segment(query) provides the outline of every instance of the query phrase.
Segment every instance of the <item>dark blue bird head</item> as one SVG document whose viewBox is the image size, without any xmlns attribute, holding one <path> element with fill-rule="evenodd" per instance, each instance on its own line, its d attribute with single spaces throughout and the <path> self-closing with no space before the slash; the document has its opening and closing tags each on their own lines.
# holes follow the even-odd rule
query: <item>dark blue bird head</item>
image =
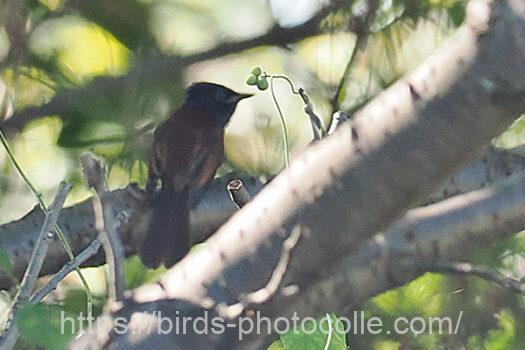
<svg viewBox="0 0 525 350">
<path fill-rule="evenodd" d="M 235 110 L 237 103 L 242 99 L 253 96 L 252 94 L 240 94 L 224 86 L 217 84 L 205 82 L 199 82 L 191 85 L 188 89 L 186 94 L 185 103 L 186 105 L 200 109 L 211 115 L 216 120 L 218 124 L 224 127 L 226 126 Z"/>
</svg>

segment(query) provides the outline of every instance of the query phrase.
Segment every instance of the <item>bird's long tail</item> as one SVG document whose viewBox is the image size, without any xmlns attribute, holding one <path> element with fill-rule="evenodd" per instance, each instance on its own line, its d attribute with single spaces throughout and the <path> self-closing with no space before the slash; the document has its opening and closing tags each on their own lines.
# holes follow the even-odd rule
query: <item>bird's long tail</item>
<svg viewBox="0 0 525 350">
<path fill-rule="evenodd" d="M 155 268 L 162 264 L 169 268 L 184 257 L 188 252 L 191 246 L 189 216 L 189 190 L 177 191 L 171 186 L 165 186 L 153 196 L 152 205 L 153 212 L 148 232 L 141 246 L 139 253 L 144 265 L 150 268 Z"/>
</svg>

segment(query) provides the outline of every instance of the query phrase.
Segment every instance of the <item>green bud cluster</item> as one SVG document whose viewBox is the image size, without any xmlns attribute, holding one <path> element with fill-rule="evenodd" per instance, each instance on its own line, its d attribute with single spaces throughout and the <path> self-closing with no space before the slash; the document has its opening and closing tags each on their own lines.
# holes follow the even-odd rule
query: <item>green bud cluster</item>
<svg viewBox="0 0 525 350">
<path fill-rule="evenodd" d="M 246 84 L 252 86 L 257 86 L 258 89 L 262 91 L 266 90 L 269 86 L 267 78 L 268 78 L 266 74 L 263 74 L 263 70 L 259 67 L 254 67 L 251 71 L 249 76 L 248 76 L 246 80 Z"/>
</svg>

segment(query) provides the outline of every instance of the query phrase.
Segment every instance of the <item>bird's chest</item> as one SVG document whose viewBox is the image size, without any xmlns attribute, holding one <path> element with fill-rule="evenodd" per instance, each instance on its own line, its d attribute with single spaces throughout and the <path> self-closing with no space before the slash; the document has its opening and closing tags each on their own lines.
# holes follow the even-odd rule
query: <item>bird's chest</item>
<svg viewBox="0 0 525 350">
<path fill-rule="evenodd" d="M 154 144 L 155 153 L 160 177 L 170 178 L 177 187 L 184 186 L 200 187 L 212 179 L 217 169 L 221 165 L 224 155 L 223 135 L 224 131 L 222 127 L 213 122 L 210 117 L 195 114 L 191 119 L 186 115 L 175 114 L 156 130 Z"/>
</svg>

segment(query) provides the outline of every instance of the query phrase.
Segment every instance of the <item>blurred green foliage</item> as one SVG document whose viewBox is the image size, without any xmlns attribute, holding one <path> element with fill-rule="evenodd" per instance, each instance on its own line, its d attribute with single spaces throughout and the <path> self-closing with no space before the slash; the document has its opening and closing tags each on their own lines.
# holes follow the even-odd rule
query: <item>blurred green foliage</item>
<svg viewBox="0 0 525 350">
<path fill-rule="evenodd" d="M 65 313 L 60 307 L 39 304 L 35 305 L 29 304 L 23 304 L 20 308 L 16 322 L 22 339 L 28 342 L 27 347 L 31 347 L 31 344 L 35 344 L 45 349 L 65 349 L 67 344 L 72 338 L 75 333 L 73 332 L 77 326 L 73 326 L 70 322 L 61 322 L 61 318 L 70 317 L 74 320 L 77 316 L 75 314 Z"/>
<path fill-rule="evenodd" d="M 245 39 L 263 34 L 278 22 L 306 21 L 316 1 L 307 1 L 298 9 L 290 2 L 247 0 L 28 0 L 24 1 L 6 0 L 0 6 L 0 74 L 1 112 L 21 111 L 28 107 L 50 104 L 45 117 L 23 124 L 8 136 L 17 157 L 33 182 L 49 198 L 64 177 L 74 184 L 70 202 L 78 201 L 89 195 L 79 171 L 78 156 L 82 151 L 91 150 L 104 157 L 109 165 L 109 182 L 112 187 L 124 186 L 131 181 L 144 182 L 152 132 L 156 124 L 181 102 L 187 83 L 199 80 L 220 82 L 240 91 L 246 90 L 245 73 L 260 64 L 272 72 L 285 74 L 308 91 L 325 123 L 330 121 L 331 103 L 356 42 L 355 34 L 341 32 L 366 5 L 378 5 L 368 25 L 368 39 L 350 63 L 336 103 L 337 108 L 353 111 L 419 64 L 463 22 L 466 0 L 415 0 L 347 1 L 324 22 L 322 33 L 284 48 L 262 46 L 231 55 L 186 66 L 174 65 L 161 72 L 153 69 L 175 55 L 183 56 L 205 51 L 226 41 Z M 427 274 L 401 288 L 384 293 L 362 306 L 367 317 L 380 316 L 388 328 L 398 316 L 457 316 L 459 311 L 465 311 L 461 331 L 456 335 L 368 335 L 344 337 L 334 332 L 329 349 L 345 349 L 347 344 L 353 349 L 423 349 L 446 348 L 484 349 L 521 349 L 525 347 L 525 299 L 508 293 L 484 281 L 468 278 Z M 263 93 L 240 107 L 227 131 L 225 141 L 227 157 L 225 168 L 239 168 L 252 174 L 275 174 L 283 168 L 283 147 L 278 119 L 269 94 Z M 56 332 L 61 310 L 73 316 L 85 311 L 85 296 L 76 277 L 70 275 L 48 301 L 55 306 L 25 306 L 18 321 L 23 339 L 18 348 L 62 349 L 69 338 Z M 4 155 L 0 151 L 0 218 L 2 222 L 22 216 L 34 203 Z M 525 241 L 521 234 L 476 254 L 474 262 L 496 268 L 511 275 L 519 276 L 518 266 L 524 265 Z M 275 83 L 289 128 L 291 149 L 297 153 L 311 140 L 311 131 L 300 100 L 289 94 L 286 84 Z M 289 333 L 272 345 L 272 349 L 323 349 L 327 335 Z M 162 272 L 146 270 L 135 256 L 125 262 L 128 287 L 133 288 L 152 280 Z M 85 270 L 96 295 L 95 312 L 100 313 L 105 301 L 104 268 Z M 503 148 L 523 144 L 525 123 L 521 119 L 495 143 Z M 4 256 L 0 248 L 0 269 L 10 269 Z M 7 305 L 9 295 L 2 294 L 1 308 Z"/>
<path fill-rule="evenodd" d="M 314 321 L 304 322 L 304 332 L 292 331 L 286 334 L 281 337 L 282 348 L 285 350 L 301 349 L 308 350 L 327 349 L 332 350 L 346 350 L 347 348 L 346 337 L 344 332 L 345 326 L 337 317 L 335 314 L 327 314 L 324 318 Z"/>
</svg>

